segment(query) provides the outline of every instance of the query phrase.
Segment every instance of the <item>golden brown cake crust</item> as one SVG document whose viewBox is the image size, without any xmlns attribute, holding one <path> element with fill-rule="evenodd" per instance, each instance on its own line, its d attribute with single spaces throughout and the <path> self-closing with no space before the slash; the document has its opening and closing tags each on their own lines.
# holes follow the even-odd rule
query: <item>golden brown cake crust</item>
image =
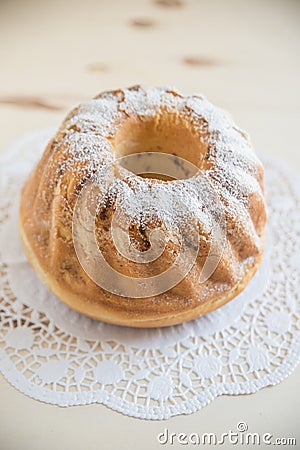
<svg viewBox="0 0 300 450">
<path fill-rule="evenodd" d="M 41 159 L 26 182 L 21 194 L 19 224 L 20 235 L 28 260 L 43 281 L 54 294 L 70 307 L 91 317 L 111 323 L 128 326 L 142 327 L 166 326 L 195 318 L 226 303 L 244 289 L 259 266 L 263 252 L 266 212 L 264 199 L 263 168 L 253 151 L 247 135 L 236 127 L 230 118 L 200 96 L 185 97 L 172 89 L 146 88 L 136 86 L 129 89 L 106 92 L 73 110 L 67 117 L 56 135 L 49 143 Z M 199 178 L 204 171 L 217 190 L 224 206 L 226 223 L 226 241 L 220 262 L 211 277 L 205 283 L 199 283 L 199 278 L 210 244 L 209 238 L 200 221 L 198 225 L 202 237 L 201 250 L 193 267 L 183 280 L 166 292 L 146 298 L 129 298 L 110 293 L 93 282 L 80 265 L 74 247 L 72 232 L 72 222 L 75 205 L 84 183 L 94 175 L 99 165 L 130 153 L 135 153 L 142 142 L 144 151 L 160 151 L 161 145 L 166 153 L 175 153 L 199 167 Z M 97 217 L 96 232 L 107 260 L 116 270 L 123 270 L 129 276 L 148 276 L 148 267 L 122 260 L 116 249 L 112 248 L 109 233 L 114 205 L 108 204 Z M 176 245 L 170 240 L 163 256 L 151 270 L 159 273 L 172 263 L 172 256 L 176 251 Z M 137 224 L 132 233 L 140 246 L 148 243 Z M 207 205 L 206 215 L 212 214 L 212 206 Z M 164 183 L 160 179 L 154 183 Z"/>
</svg>

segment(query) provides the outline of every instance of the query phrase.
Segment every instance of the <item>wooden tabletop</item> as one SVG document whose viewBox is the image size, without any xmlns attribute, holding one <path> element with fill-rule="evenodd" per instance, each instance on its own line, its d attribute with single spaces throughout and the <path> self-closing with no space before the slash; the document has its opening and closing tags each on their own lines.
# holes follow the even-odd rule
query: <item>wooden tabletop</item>
<svg viewBox="0 0 300 450">
<path fill-rule="evenodd" d="M 137 83 L 174 86 L 186 93 L 202 92 L 214 103 L 230 111 L 239 125 L 248 131 L 258 152 L 274 156 L 289 164 L 300 174 L 299 128 L 300 122 L 299 56 L 300 52 L 300 2 L 289 0 L 214 0 L 210 1 L 190 0 L 47 0 L 3 0 L 0 5 L 0 152 L 4 151 L 18 137 L 37 128 L 58 126 L 71 107 L 103 90 L 133 85 Z M 220 433 L 236 429 L 236 424 L 242 420 L 248 423 L 249 431 L 296 437 L 300 446 L 299 416 L 300 367 L 290 377 L 279 385 L 248 396 L 221 397 L 194 415 L 176 417 L 164 422 L 148 422 L 123 416 L 100 405 L 66 408 L 60 408 L 35 401 L 19 393 L 0 376 L 0 450 L 120 449 L 161 449 L 156 436 L 166 428 L 171 432 L 211 432 Z"/>
</svg>

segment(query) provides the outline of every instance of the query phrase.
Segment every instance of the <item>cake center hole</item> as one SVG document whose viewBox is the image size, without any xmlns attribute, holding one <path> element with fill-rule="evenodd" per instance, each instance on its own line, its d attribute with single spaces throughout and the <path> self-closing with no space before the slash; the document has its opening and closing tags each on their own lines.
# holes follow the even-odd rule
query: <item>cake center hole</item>
<svg viewBox="0 0 300 450">
<path fill-rule="evenodd" d="M 201 127 L 196 128 L 191 125 L 187 119 L 175 114 L 166 113 L 151 119 L 129 118 L 122 125 L 114 138 L 113 145 L 115 156 L 123 167 L 144 178 L 156 179 L 166 181 L 172 181 L 176 179 L 184 179 L 192 177 L 199 169 L 203 169 L 205 164 L 205 156 L 207 152 L 207 147 L 201 134 Z"/>
</svg>

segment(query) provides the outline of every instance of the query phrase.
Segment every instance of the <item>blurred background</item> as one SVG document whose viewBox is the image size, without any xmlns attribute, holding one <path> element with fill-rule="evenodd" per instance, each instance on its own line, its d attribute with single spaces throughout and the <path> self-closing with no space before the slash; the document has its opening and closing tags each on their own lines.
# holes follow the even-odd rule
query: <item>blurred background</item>
<svg viewBox="0 0 300 450">
<path fill-rule="evenodd" d="M 299 165 L 297 146 L 300 119 L 300 91 L 299 87 L 300 59 L 300 1 L 294 0 L 122 0 L 0 0 L 0 150 L 24 132 L 41 127 L 58 126 L 70 108 L 106 89 L 130 86 L 137 83 L 174 86 L 186 93 L 202 92 L 213 102 L 231 112 L 238 124 L 249 132 L 258 152 L 276 155 Z"/>
</svg>

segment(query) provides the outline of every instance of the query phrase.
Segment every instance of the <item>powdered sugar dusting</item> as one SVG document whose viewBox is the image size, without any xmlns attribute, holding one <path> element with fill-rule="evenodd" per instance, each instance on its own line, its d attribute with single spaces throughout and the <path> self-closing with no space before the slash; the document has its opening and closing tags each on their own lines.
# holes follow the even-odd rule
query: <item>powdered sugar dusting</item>
<svg viewBox="0 0 300 450">
<path fill-rule="evenodd" d="M 253 151 L 249 140 L 245 133 L 237 128 L 229 114 L 213 105 L 202 96 L 192 96 L 184 97 L 172 88 L 151 88 L 136 86 L 132 88 L 104 93 L 92 100 L 82 104 L 68 116 L 60 130 L 64 135 L 64 142 L 67 149 L 58 171 L 63 167 L 63 172 L 86 170 L 93 176 L 99 166 L 105 161 L 112 165 L 115 157 L 111 143 L 111 139 L 130 115 L 145 119 L 154 117 L 162 110 L 188 115 L 190 123 L 199 123 L 199 118 L 207 122 L 207 136 L 208 148 L 206 159 L 212 163 L 210 169 L 199 171 L 197 175 L 189 179 L 166 183 L 152 181 L 130 174 L 110 186 L 109 195 L 114 198 L 128 219 L 136 223 L 145 223 L 154 217 L 166 226 L 173 229 L 178 222 L 189 224 L 196 221 L 200 226 L 203 234 L 207 234 L 215 222 L 220 219 L 220 199 L 226 198 L 226 206 L 222 205 L 230 211 L 230 215 L 238 223 L 242 222 L 250 238 L 259 246 L 260 239 L 255 230 L 248 211 L 250 194 L 258 193 L 263 201 L 263 196 L 256 169 L 260 163 Z M 149 196 L 156 200 L 150 209 Z"/>
<path fill-rule="evenodd" d="M 123 218 L 126 223 L 136 223 L 137 225 L 146 227 L 149 223 L 154 221 L 157 225 L 161 223 L 169 230 L 173 230 L 174 234 L 179 232 L 179 229 L 188 226 L 196 226 L 199 221 L 201 224 L 203 234 L 210 234 L 215 221 L 221 218 L 224 212 L 217 194 L 215 190 L 206 177 L 196 177 L 186 180 L 179 180 L 168 183 L 158 183 L 150 181 L 134 175 L 130 175 L 121 180 L 116 178 L 110 186 L 106 196 L 112 199 L 116 199 L 116 209 Z"/>
<path fill-rule="evenodd" d="M 79 106 L 75 114 L 70 117 L 64 124 L 67 129 L 71 129 L 75 124 L 80 133 L 91 133 L 94 135 L 100 135 L 104 137 L 113 136 L 116 128 L 115 125 L 121 118 L 121 114 L 119 110 L 116 102 L 111 99 L 99 98 L 84 103 Z"/>
<path fill-rule="evenodd" d="M 159 108 L 160 104 L 160 99 L 161 93 L 158 89 L 152 88 L 137 90 L 124 89 L 124 101 L 120 103 L 119 108 L 120 110 L 125 112 L 128 114 L 134 114 L 140 116 L 154 116 L 157 112 Z"/>
</svg>

